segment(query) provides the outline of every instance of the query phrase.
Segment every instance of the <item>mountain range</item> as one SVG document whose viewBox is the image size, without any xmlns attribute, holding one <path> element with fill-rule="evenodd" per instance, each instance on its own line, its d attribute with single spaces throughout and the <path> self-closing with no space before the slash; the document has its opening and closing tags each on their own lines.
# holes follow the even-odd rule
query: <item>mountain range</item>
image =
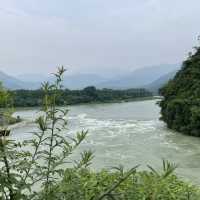
<svg viewBox="0 0 200 200">
<path fill-rule="evenodd" d="M 160 65 L 141 68 L 135 70 L 125 75 L 116 77 L 111 79 L 105 78 L 96 74 L 80 74 L 82 73 L 76 74 L 72 74 L 64 76 L 63 84 L 65 88 L 74 89 L 82 89 L 88 86 L 94 86 L 98 88 L 124 89 L 131 88 L 145 88 L 155 93 L 155 94 L 159 91 L 157 90 L 170 80 L 169 79 L 173 78 L 176 73 L 180 68 L 180 63 L 175 65 Z M 23 74 L 16 77 L 10 76 L 5 73 L 0 71 L 0 81 L 3 82 L 4 86 L 9 89 L 13 90 L 18 89 L 37 89 L 41 86 L 41 82 L 48 81 L 52 82 L 54 78 L 39 74 Z"/>
<path fill-rule="evenodd" d="M 138 87 L 146 87 L 159 79 L 163 76 L 174 71 L 176 71 L 180 68 L 180 64 L 172 65 L 167 64 L 165 65 L 161 65 L 146 67 L 141 68 L 137 69 L 130 73 L 121 77 L 118 77 L 103 83 L 99 84 L 98 87 L 103 88 L 107 88 L 124 89 Z"/>
<path fill-rule="evenodd" d="M 37 88 L 37 84 L 35 83 L 29 82 L 25 82 L 7 74 L 1 71 L 0 72 L 0 82 L 2 82 L 4 86 L 5 87 L 12 90 L 21 89 L 33 89 Z"/>
<path fill-rule="evenodd" d="M 95 86 L 100 83 L 107 81 L 107 79 L 96 74 L 84 74 L 79 73 L 75 74 L 71 74 L 71 75 L 66 74 L 63 79 L 63 83 L 64 87 L 71 89 L 82 89 L 88 86 Z M 53 82 L 54 81 L 54 77 L 52 76 L 47 76 L 36 74 L 25 74 L 17 76 L 18 79 L 24 82 L 26 82 L 30 81 L 36 85 L 34 86 L 40 87 L 40 84 L 45 81 Z"/>
</svg>

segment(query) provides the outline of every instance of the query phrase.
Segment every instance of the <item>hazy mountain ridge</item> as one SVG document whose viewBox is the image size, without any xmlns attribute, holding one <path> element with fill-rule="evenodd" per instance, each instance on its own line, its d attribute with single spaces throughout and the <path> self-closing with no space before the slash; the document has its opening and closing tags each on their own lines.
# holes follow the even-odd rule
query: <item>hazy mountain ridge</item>
<svg viewBox="0 0 200 200">
<path fill-rule="evenodd" d="M 85 74 L 87 73 L 72 74 L 68 75 L 67 72 L 63 79 L 63 85 L 65 88 L 74 89 L 82 89 L 88 86 L 95 86 L 100 83 L 103 82 L 105 82 L 107 79 L 103 77 L 96 74 Z M 36 74 L 23 74 L 18 76 L 19 79 L 24 81 L 25 82 L 28 80 L 35 83 L 40 84 L 45 81 L 53 82 L 55 77 L 51 76 L 48 77 L 48 76 Z"/>
<path fill-rule="evenodd" d="M 163 87 L 166 83 L 167 84 L 168 81 L 174 78 L 177 72 L 177 70 L 176 70 L 174 71 L 173 71 L 162 76 L 156 80 L 151 83 L 152 84 L 146 85 L 145 84 L 144 88 L 152 92 L 154 93 L 152 94 L 159 94 L 159 89 Z"/>
<path fill-rule="evenodd" d="M 5 73 L 0 71 L 0 81 L 3 82 L 4 86 L 9 89 L 15 90 L 16 89 L 36 89 L 40 88 L 42 82 L 46 81 L 53 82 L 54 78 L 53 76 L 47 76 L 39 74 L 23 74 L 16 77 L 8 75 Z M 107 79 L 96 74 L 76 74 L 72 75 L 68 75 L 64 76 L 63 84 L 65 88 L 74 89 L 82 89 L 88 86 L 96 85 L 107 80 Z"/>
<path fill-rule="evenodd" d="M 103 88 L 108 88 L 123 89 L 132 88 L 143 87 L 148 85 L 152 83 L 164 75 L 165 75 L 174 71 L 178 70 L 180 67 L 180 65 L 179 64 L 176 64 L 172 65 L 162 65 L 147 67 L 137 69 L 130 74 L 130 72 L 128 75 L 121 77 L 120 78 L 111 80 L 98 85 L 98 87 Z"/>
<path fill-rule="evenodd" d="M 0 82 L 2 82 L 4 86 L 5 87 L 12 90 L 19 89 L 35 89 L 37 88 L 36 84 L 29 82 L 25 82 L 16 78 L 12 76 L 8 75 L 5 73 L 1 71 L 0 72 Z"/>
<path fill-rule="evenodd" d="M 173 78 L 173 74 L 178 70 L 180 65 L 176 64 L 177 65 L 161 65 L 141 68 L 137 69 L 129 74 L 114 78 L 110 79 L 101 76 L 97 74 L 87 73 L 71 74 L 67 74 L 64 76 L 63 85 L 65 88 L 72 89 L 82 89 L 88 86 L 94 86 L 98 88 L 122 89 L 137 88 L 145 88 L 150 90 L 154 92 L 158 90 L 158 88 L 165 84 L 170 78 Z M 8 89 L 36 89 L 40 88 L 42 82 L 47 81 L 51 82 L 54 80 L 53 76 L 46 76 L 42 74 L 23 74 L 16 77 L 10 76 L 0 71 L 0 79 Z"/>
<path fill-rule="evenodd" d="M 15 77 L 17 78 L 17 79 L 22 81 L 24 82 L 28 82 L 37 83 L 37 84 L 48 80 L 49 78 L 49 77 L 42 74 L 21 74 Z"/>
<path fill-rule="evenodd" d="M 66 88 L 73 89 L 82 89 L 88 86 L 95 86 L 107 80 L 107 79 L 103 77 L 96 74 L 75 74 L 73 75 L 66 75 L 64 78 L 63 84 Z"/>
</svg>

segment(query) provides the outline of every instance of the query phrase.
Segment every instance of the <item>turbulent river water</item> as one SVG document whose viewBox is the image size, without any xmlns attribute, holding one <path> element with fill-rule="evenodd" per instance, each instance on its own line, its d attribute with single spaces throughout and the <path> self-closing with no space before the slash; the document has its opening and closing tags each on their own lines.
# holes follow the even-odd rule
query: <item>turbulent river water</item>
<svg viewBox="0 0 200 200">
<path fill-rule="evenodd" d="M 140 169 L 147 169 L 146 165 L 150 165 L 157 169 L 161 168 L 162 164 L 162 159 L 167 159 L 178 164 L 177 174 L 182 178 L 192 181 L 194 183 L 200 184 L 200 139 L 180 134 L 167 129 L 164 123 L 159 121 L 160 113 L 160 109 L 156 104 L 156 100 L 147 100 L 145 101 L 140 101 L 121 103 L 99 104 L 81 105 L 69 107 L 70 111 L 68 117 L 69 126 L 68 127 L 67 134 L 72 134 L 83 129 L 89 131 L 88 137 L 86 139 L 81 145 L 78 151 L 74 153 L 78 155 L 83 150 L 90 149 L 94 151 L 95 157 L 91 167 L 97 170 L 104 168 L 108 169 L 114 166 L 124 165 L 127 169 L 139 164 L 141 165 Z M 21 116 L 24 120 L 23 122 L 12 127 L 12 133 L 14 138 L 19 139 L 26 139 L 32 137 L 31 132 L 35 127 L 33 121 L 39 110 L 30 108 L 18 110 L 15 114 Z"/>
</svg>

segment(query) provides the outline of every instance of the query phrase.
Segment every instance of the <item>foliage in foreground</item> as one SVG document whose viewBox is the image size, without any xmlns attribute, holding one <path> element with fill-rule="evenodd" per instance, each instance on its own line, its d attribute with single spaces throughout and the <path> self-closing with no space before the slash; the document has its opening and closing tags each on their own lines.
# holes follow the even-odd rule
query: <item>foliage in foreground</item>
<svg viewBox="0 0 200 200">
<path fill-rule="evenodd" d="M 54 84 L 44 83 L 43 88 L 44 93 L 43 104 L 41 115 L 37 118 L 36 123 L 38 128 L 36 132 L 33 132 L 33 139 L 29 140 L 19 141 L 12 140 L 12 138 L 8 136 L 9 132 L 5 135 L 0 134 L 0 200 L 69 200 L 124 200 L 167 200 L 171 199 L 184 200 L 197 200 L 200 196 L 197 188 L 189 185 L 178 180 L 173 174 L 176 166 L 166 161 L 163 161 L 163 172 L 159 173 L 149 166 L 151 172 L 136 172 L 137 167 L 125 172 L 122 167 L 115 168 L 115 172 L 104 171 L 97 173 L 89 171 L 88 167 L 91 163 L 93 156 L 92 151 L 86 151 L 82 152 L 81 157 L 78 161 L 71 162 L 70 156 L 76 148 L 77 148 L 87 135 L 87 131 L 78 133 L 73 137 L 67 134 L 66 129 L 67 122 L 66 117 L 68 110 L 64 110 L 56 107 L 56 101 L 60 96 L 60 90 L 62 87 L 62 76 L 64 72 L 64 68 L 60 68 L 56 74 L 56 80 Z M 69 167 L 69 164 L 74 167 L 63 169 L 64 165 Z"/>
<path fill-rule="evenodd" d="M 88 133 L 83 131 L 76 134 L 75 137 L 70 137 L 66 132 L 66 126 L 67 124 L 66 117 L 68 110 L 62 110 L 56 107 L 56 99 L 59 98 L 59 91 L 62 87 L 62 76 L 65 71 L 64 68 L 59 68 L 58 72 L 55 74 L 56 80 L 54 84 L 44 83 L 42 87 L 44 92 L 43 104 L 40 115 L 35 122 L 38 128 L 37 131 L 33 132 L 33 140 L 16 141 L 9 137 L 9 130 L 1 131 L 0 138 L 0 195 L 1 199 L 12 200 L 24 199 L 28 200 L 35 199 L 42 199 L 47 200 L 50 198 L 52 191 L 58 180 L 62 178 L 64 173 L 63 164 L 70 162 L 69 156 L 79 145 Z M 92 153 L 89 151 L 85 151 L 82 155 L 81 160 L 74 163 L 77 169 L 87 166 L 92 157 Z M 41 190 L 45 193 L 41 198 L 40 194 L 34 191 L 40 191 Z M 6 95 L 2 96 L 2 98 Z"/>
<path fill-rule="evenodd" d="M 169 164 L 170 168 L 166 169 L 161 173 L 159 173 L 153 169 L 154 170 L 149 171 L 137 172 L 132 173 L 128 178 L 123 179 L 128 173 L 120 170 L 115 172 L 102 171 L 98 173 L 94 173 L 90 171 L 86 170 L 82 170 L 77 173 L 72 170 L 66 170 L 64 179 L 60 184 L 52 199 L 58 194 L 65 200 L 94 200 L 98 199 L 113 200 L 200 200 L 200 194 L 199 190 L 195 187 L 181 181 L 170 171 L 171 166 Z M 164 161 L 165 165 L 168 162 Z M 113 183 L 116 187 L 113 187 Z M 119 181 L 124 180 L 121 182 Z"/>
<path fill-rule="evenodd" d="M 173 80 L 172 80 L 160 90 L 161 95 L 165 98 L 160 103 L 161 108 L 162 120 L 167 123 L 168 127 L 177 131 L 190 135 L 196 136 L 200 136 L 200 48 L 196 46 L 195 51 L 196 51 L 193 55 L 190 53 L 189 57 L 183 64 L 182 69 L 178 72 Z"/>
</svg>

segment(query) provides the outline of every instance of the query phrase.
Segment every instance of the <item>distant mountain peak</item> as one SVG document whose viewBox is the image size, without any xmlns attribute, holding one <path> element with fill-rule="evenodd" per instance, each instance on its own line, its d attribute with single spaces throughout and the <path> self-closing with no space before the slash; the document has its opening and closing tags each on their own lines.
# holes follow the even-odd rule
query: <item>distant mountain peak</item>
<svg viewBox="0 0 200 200">
<path fill-rule="evenodd" d="M 147 67 L 139 68 L 133 71 L 133 72 L 126 75 L 103 83 L 99 85 L 98 86 L 98 87 L 103 88 L 116 88 L 122 89 L 133 88 L 142 87 L 151 83 L 159 78 L 164 75 L 180 68 L 180 65 L 178 64 L 168 64 L 166 65 L 161 65 L 151 66 Z"/>
</svg>

